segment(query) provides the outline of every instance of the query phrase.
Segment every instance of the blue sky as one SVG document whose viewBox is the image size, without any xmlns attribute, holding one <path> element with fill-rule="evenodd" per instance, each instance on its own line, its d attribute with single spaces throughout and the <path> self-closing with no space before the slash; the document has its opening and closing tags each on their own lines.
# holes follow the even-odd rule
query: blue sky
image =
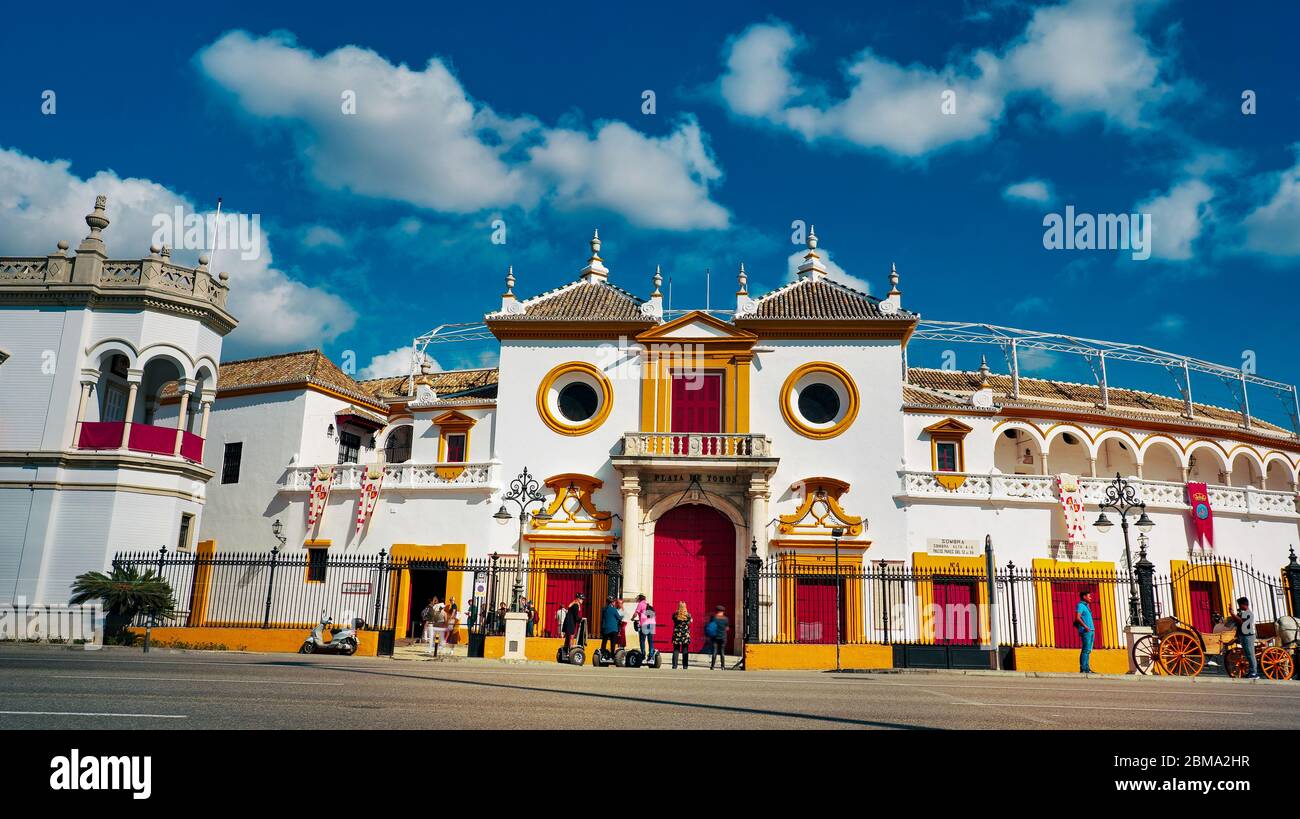
<svg viewBox="0 0 1300 819">
<path fill-rule="evenodd" d="M 240 327 L 227 339 L 226 357 L 316 347 L 371 374 L 392 366 L 392 352 L 440 322 L 474 320 L 497 305 L 507 264 L 525 297 L 570 281 L 584 262 L 591 229 L 599 226 L 613 283 L 645 296 L 656 263 L 673 282 L 674 307 L 704 306 L 705 268 L 712 268 L 712 305 L 733 304 L 736 266 L 744 261 L 753 291 L 778 286 L 789 278 L 793 221 L 811 223 L 844 281 L 882 293 L 891 261 L 899 266 L 905 305 L 929 318 L 978 321 L 1140 343 L 1235 366 L 1250 351 L 1261 375 L 1296 383 L 1294 274 L 1300 261 L 1300 101 L 1293 79 L 1295 13 L 1280 4 L 1245 4 L 1217 14 L 1210 4 L 1107 1 L 1039 5 L 969 2 L 873 5 L 850 13 L 830 4 L 446 4 L 395 11 L 355 3 L 83 6 L 57 28 L 38 5 L 6 10 L 6 70 L 0 77 L 0 253 L 47 254 L 58 239 L 79 240 L 94 192 L 110 195 L 108 245 L 113 256 L 144 255 L 154 214 L 178 205 L 259 215 L 267 241 L 258 260 L 217 259 L 230 273 Z M 1136 261 L 1128 251 L 1044 249 L 1043 218 L 1070 205 L 1085 213 L 1151 213 L 1152 258 Z M 492 363 L 490 345 L 462 345 L 433 351 L 444 368 Z M 1087 381 L 1085 364 L 1043 355 L 1025 363 L 1039 374 Z M 1173 384 L 1160 370 L 1119 367 L 1111 381 L 1169 392 Z M 1258 414 L 1284 421 L 1280 404 L 1262 390 L 1251 399 Z M 942 346 L 916 345 L 911 364 L 940 366 Z M 1229 404 L 1227 391 L 1202 378 L 1197 398 Z M 980 349 L 959 346 L 957 366 L 977 367 Z M 491 241 L 497 219 L 507 227 L 504 245 Z M 655 92 L 655 113 L 642 113 L 645 90 Z M 1245 90 L 1255 92 L 1255 114 L 1242 111 Z M 346 91 L 355 92 L 356 114 L 341 110 Z M 41 111 L 45 91 L 55 92 L 53 115 Z"/>
</svg>

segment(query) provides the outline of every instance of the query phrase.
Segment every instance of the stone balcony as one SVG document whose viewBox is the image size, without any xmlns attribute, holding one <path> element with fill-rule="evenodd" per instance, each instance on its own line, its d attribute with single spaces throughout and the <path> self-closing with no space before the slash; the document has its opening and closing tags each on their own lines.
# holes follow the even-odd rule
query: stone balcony
<svg viewBox="0 0 1300 819">
<path fill-rule="evenodd" d="M 278 492 L 309 492 L 317 469 L 330 468 L 334 470 L 330 491 L 360 491 L 365 470 L 381 466 L 384 473 L 381 492 L 396 491 L 460 490 L 471 489 L 493 491 L 500 488 L 499 472 L 501 464 L 497 461 L 469 463 L 406 463 L 378 465 L 338 464 L 325 464 L 313 466 L 290 466 L 278 486 Z"/>
<path fill-rule="evenodd" d="M 897 497 L 901 499 L 939 499 L 1007 505 L 1022 504 L 1059 504 L 1056 476 L 961 473 L 904 470 L 900 472 L 902 485 Z M 1254 517 L 1300 518 L 1297 508 L 1297 496 L 1294 492 L 1216 485 L 1208 485 L 1210 502 L 1215 514 L 1227 514 Z M 1126 478 L 1151 510 L 1188 511 L 1186 488 L 1184 483 Z M 1105 487 L 1114 479 L 1081 477 L 1080 484 L 1084 502 L 1093 507 L 1104 498 Z M 948 489 L 940 482 L 941 477 L 949 484 L 953 478 L 965 479 L 955 489 Z"/>
</svg>

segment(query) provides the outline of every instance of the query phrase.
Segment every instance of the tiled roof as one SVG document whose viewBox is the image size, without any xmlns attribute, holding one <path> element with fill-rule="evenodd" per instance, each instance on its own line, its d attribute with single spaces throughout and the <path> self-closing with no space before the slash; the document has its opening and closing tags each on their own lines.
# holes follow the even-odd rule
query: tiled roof
<svg viewBox="0 0 1300 819">
<path fill-rule="evenodd" d="M 989 373 L 988 385 L 994 392 L 994 403 L 1003 407 L 1034 409 L 1057 409 L 1094 412 L 1101 411 L 1101 391 L 1098 385 L 1064 382 L 1020 376 L 1019 398 L 1011 398 L 1012 382 L 1010 375 Z M 1243 419 L 1239 412 L 1211 405 L 1194 403 L 1194 419 L 1185 417 L 1185 405 L 1182 399 L 1117 387 L 1108 387 L 1108 408 L 1104 412 L 1122 417 L 1196 424 L 1218 427 L 1244 428 Z M 924 368 L 908 368 L 908 383 L 914 387 L 950 394 L 961 404 L 961 399 L 980 388 L 982 373 Z M 1290 436 L 1290 432 L 1274 424 L 1252 417 L 1251 432 Z M 932 404 L 937 397 L 928 397 L 914 402 L 920 405 Z M 905 386 L 905 402 L 914 404 Z M 918 398 L 920 390 L 911 390 Z"/>
<path fill-rule="evenodd" d="M 754 312 L 736 317 L 743 320 L 760 319 L 807 319 L 852 320 L 871 319 L 904 320 L 916 318 L 915 314 L 900 309 L 890 312 L 880 309 L 881 300 L 844 285 L 824 276 L 803 277 L 794 282 L 757 299 Z"/>
<path fill-rule="evenodd" d="M 620 321 L 653 324 L 654 320 L 642 314 L 641 307 L 643 300 L 607 282 L 580 280 L 521 302 L 525 312 L 520 314 L 492 313 L 485 318 L 492 322 L 562 321 Z"/>
<path fill-rule="evenodd" d="M 430 386 L 438 396 L 456 397 L 464 396 L 471 401 L 488 398 L 495 399 L 500 372 L 495 368 L 479 368 L 475 369 L 443 371 L 422 374 L 416 377 L 416 384 Z M 403 375 L 360 381 L 359 386 L 385 401 L 408 398 L 408 376 Z"/>
<path fill-rule="evenodd" d="M 327 388 L 371 405 L 383 406 L 383 402 L 361 386 L 318 350 L 307 350 L 297 352 L 224 362 L 220 365 L 217 382 L 218 394 L 233 390 L 280 385 L 309 384 Z"/>
</svg>

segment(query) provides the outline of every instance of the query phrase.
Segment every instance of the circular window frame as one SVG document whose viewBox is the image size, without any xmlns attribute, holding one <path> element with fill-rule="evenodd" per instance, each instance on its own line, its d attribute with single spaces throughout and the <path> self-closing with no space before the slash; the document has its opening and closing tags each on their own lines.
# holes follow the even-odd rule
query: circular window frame
<svg viewBox="0 0 1300 819">
<path fill-rule="evenodd" d="M 537 412 L 548 428 L 557 433 L 568 436 L 578 436 L 588 434 L 602 425 L 612 411 L 612 385 L 608 378 L 595 366 L 586 362 L 570 362 L 557 366 L 548 372 L 539 385 L 536 397 Z M 574 381 L 581 381 L 593 387 L 597 394 L 598 404 L 595 414 L 591 418 L 579 423 L 569 422 L 558 409 L 558 397 L 560 389 Z"/>
<path fill-rule="evenodd" d="M 810 362 L 795 369 L 784 382 L 780 396 L 780 407 L 782 415 L 788 426 L 801 435 L 810 439 L 823 440 L 839 436 L 854 422 L 861 401 L 856 385 L 848 372 L 838 365 L 828 362 Z M 829 375 L 829 379 L 819 379 L 821 383 L 835 382 L 830 384 L 839 394 L 843 405 L 840 420 L 824 425 L 817 425 L 803 418 L 798 408 L 796 391 L 801 381 L 813 375 Z"/>
</svg>

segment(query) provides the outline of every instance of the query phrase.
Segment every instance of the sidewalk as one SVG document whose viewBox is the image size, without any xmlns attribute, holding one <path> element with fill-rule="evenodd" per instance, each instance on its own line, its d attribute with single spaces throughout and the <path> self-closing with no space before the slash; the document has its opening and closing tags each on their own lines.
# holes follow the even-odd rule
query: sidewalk
<svg viewBox="0 0 1300 819">
<path fill-rule="evenodd" d="M 892 669 L 844 669 L 840 671 L 829 670 L 818 673 L 839 674 L 912 675 L 917 676 L 931 675 L 952 676 L 1005 677 L 1096 680 L 1101 681 L 1156 681 L 1194 683 L 1204 685 L 1229 685 L 1260 684 L 1280 686 L 1297 685 L 1297 680 L 1240 679 L 1228 678 L 1216 669 L 1198 676 L 1188 677 L 1161 675 L 1117 674 L 1082 674 L 1076 673 L 978 669 L 925 669 L 896 668 Z"/>
</svg>

